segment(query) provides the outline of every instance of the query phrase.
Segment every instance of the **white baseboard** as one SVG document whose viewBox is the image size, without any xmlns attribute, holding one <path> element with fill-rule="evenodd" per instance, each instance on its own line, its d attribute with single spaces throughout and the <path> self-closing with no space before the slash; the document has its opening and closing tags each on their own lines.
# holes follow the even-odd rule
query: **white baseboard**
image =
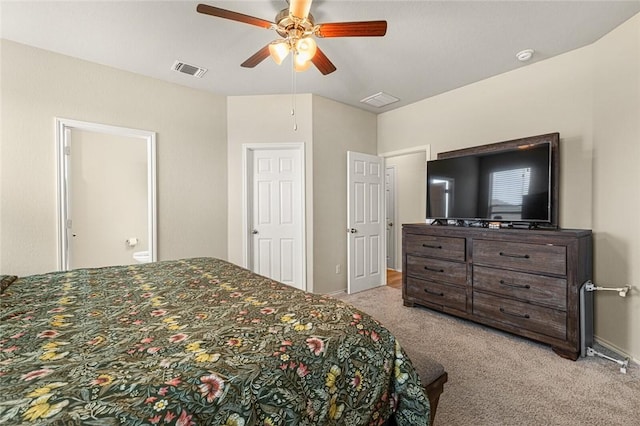
<svg viewBox="0 0 640 426">
<path fill-rule="evenodd" d="M 640 365 L 640 360 L 632 356 L 625 351 L 614 344 L 606 340 L 596 336 L 594 336 L 595 342 L 610 350 L 615 352 L 623 357 L 627 357 L 633 362 Z"/>
</svg>

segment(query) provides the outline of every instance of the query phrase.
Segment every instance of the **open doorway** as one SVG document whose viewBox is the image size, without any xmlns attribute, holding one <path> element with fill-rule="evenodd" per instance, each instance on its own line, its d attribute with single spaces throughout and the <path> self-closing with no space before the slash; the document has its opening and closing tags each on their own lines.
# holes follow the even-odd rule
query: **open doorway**
<svg viewBox="0 0 640 426">
<path fill-rule="evenodd" d="M 386 264 L 387 270 L 396 270 L 396 260 L 395 251 L 396 242 L 394 228 L 396 226 L 395 221 L 395 212 L 396 208 L 395 197 L 396 185 L 395 181 L 396 169 L 396 165 L 387 165 L 385 169 L 385 200 L 386 222 Z"/>
<path fill-rule="evenodd" d="M 402 273 L 403 272 L 388 268 L 386 274 L 387 272 L 387 285 L 394 288 L 401 289 L 402 287 Z"/>
<path fill-rule="evenodd" d="M 394 240 L 387 244 L 387 257 L 388 261 L 387 280 L 388 285 L 401 287 L 402 261 L 402 223 L 424 223 L 425 218 L 426 194 L 426 163 L 430 157 L 430 146 L 421 146 L 415 148 L 381 154 L 385 159 L 387 168 L 394 168 L 393 180 L 395 181 L 392 189 L 393 195 L 386 200 L 393 205 L 387 205 L 386 210 L 392 213 L 392 217 L 394 217 L 393 226 L 388 226 L 387 238 Z"/>
<path fill-rule="evenodd" d="M 151 262 L 157 259 L 155 165 L 155 133 L 146 131 L 59 118 L 56 121 L 58 196 L 58 270 Z"/>
</svg>

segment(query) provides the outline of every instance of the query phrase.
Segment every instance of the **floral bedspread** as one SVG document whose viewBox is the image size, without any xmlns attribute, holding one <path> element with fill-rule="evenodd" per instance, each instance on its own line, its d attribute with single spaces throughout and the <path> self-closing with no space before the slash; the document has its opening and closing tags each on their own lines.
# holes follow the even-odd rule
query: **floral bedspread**
<svg viewBox="0 0 640 426">
<path fill-rule="evenodd" d="M 2 292 L 0 326 L 0 423 L 10 424 L 157 425 L 379 425 L 393 415 L 398 425 L 426 425 L 429 421 L 429 405 L 412 365 L 392 334 L 369 316 L 336 299 L 296 290 L 219 259 L 198 258 L 128 266 L 77 270 L 19 278 Z"/>
</svg>

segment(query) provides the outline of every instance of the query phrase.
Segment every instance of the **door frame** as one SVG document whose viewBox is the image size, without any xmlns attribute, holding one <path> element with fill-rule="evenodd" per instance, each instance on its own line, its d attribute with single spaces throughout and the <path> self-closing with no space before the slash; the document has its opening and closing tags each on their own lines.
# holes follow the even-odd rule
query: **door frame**
<svg viewBox="0 0 640 426">
<path fill-rule="evenodd" d="M 58 270 L 64 271 L 69 269 L 69 253 L 68 226 L 71 194 L 68 185 L 70 166 L 67 155 L 71 130 L 76 129 L 124 137 L 140 138 L 146 143 L 147 151 L 147 228 L 149 255 L 152 262 L 157 261 L 157 221 L 156 198 L 156 133 L 154 132 L 82 121 L 56 117 L 55 122 L 56 151 L 57 207 L 57 246 Z"/>
<path fill-rule="evenodd" d="M 392 184 L 388 186 L 391 197 L 385 196 L 385 215 L 389 211 L 387 202 L 389 198 L 392 200 L 391 213 L 392 224 L 390 230 L 391 238 L 385 240 L 385 249 L 386 269 L 390 269 L 397 270 L 396 253 L 396 244 L 395 231 L 397 210 L 396 193 L 396 180 L 397 170 L 395 165 L 387 166 L 385 160 L 385 190 L 386 192 L 388 183 L 386 179 L 388 169 L 393 171 L 393 180 Z M 389 254 L 389 241 L 390 239 L 393 253 Z M 385 217 L 387 229 L 389 226 L 389 217 Z M 389 268 L 389 261 L 392 263 L 393 267 Z M 386 239 L 386 232 L 385 237 Z"/>
<path fill-rule="evenodd" d="M 306 161 L 305 143 L 291 142 L 289 143 L 248 143 L 242 144 L 242 243 L 243 267 L 251 270 L 253 255 L 253 239 L 251 231 L 253 215 L 252 168 L 253 152 L 263 150 L 298 150 L 300 153 L 300 164 L 301 170 L 299 183 L 302 191 L 300 202 L 301 220 L 300 229 L 302 253 L 302 263 L 301 267 L 302 275 L 301 289 L 307 291 L 307 273 L 306 269 L 307 259 L 306 254 L 307 250 L 306 243 Z"/>
<path fill-rule="evenodd" d="M 386 168 L 386 158 L 401 156 L 412 154 L 421 153 L 425 152 L 425 161 L 429 161 L 431 157 L 431 153 L 430 144 L 417 146 L 415 147 L 381 153 L 377 155 L 385 159 L 385 170 Z M 399 216 L 397 197 L 394 197 L 394 203 L 396 204 L 394 207 L 394 212 L 396 219 L 396 224 Z M 396 271 L 402 271 L 402 262 L 398 262 L 396 257 Z M 399 228 L 395 227 L 392 231 L 395 239 L 397 239 L 396 231 L 394 230 Z M 396 173 L 396 196 L 397 194 L 397 183 L 398 173 Z M 385 270 L 386 268 L 386 257 L 387 253 L 385 251 Z M 385 240 L 384 246 L 386 250 L 387 245 Z M 385 212 L 386 210 L 386 196 L 385 198 Z M 386 273 L 385 276 L 385 284 L 388 284 L 386 280 Z M 385 237 L 386 239 L 386 232 Z"/>
</svg>

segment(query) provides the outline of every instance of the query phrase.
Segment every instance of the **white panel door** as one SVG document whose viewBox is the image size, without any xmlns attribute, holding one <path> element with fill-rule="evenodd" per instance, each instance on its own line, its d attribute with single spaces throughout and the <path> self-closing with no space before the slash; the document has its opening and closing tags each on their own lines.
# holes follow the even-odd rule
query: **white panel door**
<svg viewBox="0 0 640 426">
<path fill-rule="evenodd" d="M 302 160 L 301 149 L 257 149 L 252 151 L 252 209 L 251 216 L 252 271 L 297 288 L 303 289 L 303 246 L 302 229 L 303 219 Z"/>
<path fill-rule="evenodd" d="M 376 156 L 353 152 L 347 152 L 348 166 L 348 270 L 348 292 L 352 293 L 361 291 L 384 284 L 384 247 L 385 218 L 384 203 L 384 172 L 383 159 Z"/>
</svg>

